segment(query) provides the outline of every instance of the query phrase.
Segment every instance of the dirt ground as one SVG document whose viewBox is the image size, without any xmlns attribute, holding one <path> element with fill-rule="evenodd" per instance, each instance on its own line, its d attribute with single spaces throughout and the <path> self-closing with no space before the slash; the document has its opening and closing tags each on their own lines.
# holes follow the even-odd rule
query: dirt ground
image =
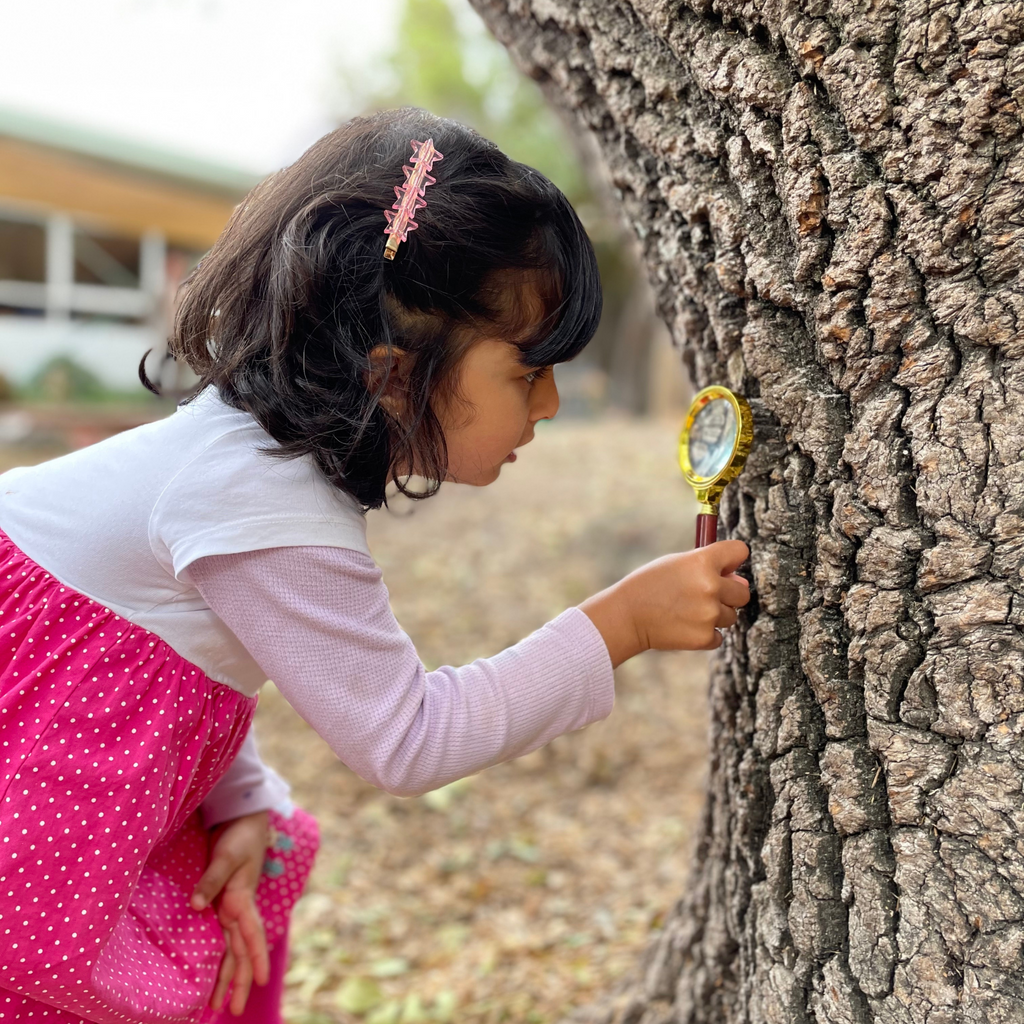
<svg viewBox="0 0 1024 1024">
<path fill-rule="evenodd" d="M 647 653 L 617 671 L 617 708 L 608 720 L 554 742 L 546 749 L 418 799 L 391 798 L 349 772 L 270 686 L 263 693 L 257 723 L 264 757 L 293 783 L 295 799 L 319 818 L 323 845 L 311 884 L 295 915 L 285 1017 L 292 1024 L 410 1024 L 421 1021 L 454 1021 L 460 1024 L 546 1024 L 593 998 L 630 968 L 686 882 L 693 829 L 701 806 L 706 747 L 705 655 Z M 574 603 L 659 554 L 692 546 L 693 505 L 674 460 L 675 423 L 599 420 L 543 424 L 535 442 L 487 489 L 448 486 L 427 503 L 394 502 L 392 510 L 370 515 L 370 543 L 388 584 L 394 610 L 429 668 L 495 654 Z"/>
</svg>

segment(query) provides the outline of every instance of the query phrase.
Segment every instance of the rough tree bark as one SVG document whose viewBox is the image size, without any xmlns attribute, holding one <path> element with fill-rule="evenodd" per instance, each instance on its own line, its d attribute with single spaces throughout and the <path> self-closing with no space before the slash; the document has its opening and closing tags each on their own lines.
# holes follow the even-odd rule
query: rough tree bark
<svg viewBox="0 0 1024 1024">
<path fill-rule="evenodd" d="M 625 213 L 640 238 L 661 310 L 698 384 L 721 381 L 752 397 L 759 427 L 754 455 L 723 508 L 729 532 L 751 542 L 756 601 L 713 668 L 710 788 L 693 880 L 629 989 L 578 1018 L 623 1024 L 666 1022 L 883 1022 L 1024 1021 L 1024 649 L 1020 628 L 1024 620 L 1024 298 L 1019 271 L 1024 242 L 1024 3 L 956 0 L 471 0 L 523 68 L 596 139 Z"/>
</svg>

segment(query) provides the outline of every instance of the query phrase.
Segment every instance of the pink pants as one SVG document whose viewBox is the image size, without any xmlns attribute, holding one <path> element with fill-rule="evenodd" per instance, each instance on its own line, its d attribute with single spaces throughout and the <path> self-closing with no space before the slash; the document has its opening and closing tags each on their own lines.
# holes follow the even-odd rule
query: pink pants
<svg viewBox="0 0 1024 1024">
<path fill-rule="evenodd" d="M 223 938 L 214 911 L 192 912 L 187 900 L 208 859 L 208 841 L 197 807 L 229 765 L 246 733 L 256 702 L 212 680 L 153 635 L 56 580 L 0 535 L 0 1019 L 67 1024 L 84 1020 L 107 1024 L 161 1024 L 209 1020 L 206 1008 L 223 952 Z M 278 817 L 257 897 L 279 965 L 283 963 L 288 917 L 310 870 L 317 843 L 315 821 L 299 810 L 288 818 Z"/>
</svg>

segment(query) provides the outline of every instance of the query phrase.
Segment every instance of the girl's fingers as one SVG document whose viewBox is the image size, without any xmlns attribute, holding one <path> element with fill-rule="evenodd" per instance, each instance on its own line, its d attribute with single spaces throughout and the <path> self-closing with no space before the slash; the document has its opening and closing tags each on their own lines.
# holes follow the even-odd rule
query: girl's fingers
<svg viewBox="0 0 1024 1024">
<path fill-rule="evenodd" d="M 704 549 L 718 572 L 725 577 L 731 574 L 749 557 L 749 549 L 746 544 L 738 540 L 724 540 L 713 544 Z"/>
<path fill-rule="evenodd" d="M 229 888 L 221 899 L 219 916 L 226 933 L 230 930 L 235 953 L 238 958 L 244 957 L 250 961 L 254 977 L 258 984 L 265 984 L 269 978 L 269 958 L 264 925 L 251 892 L 242 889 L 234 890 Z"/>
<path fill-rule="evenodd" d="M 729 577 L 723 579 L 719 592 L 720 602 L 733 608 L 743 607 L 750 602 L 750 590 L 746 581 L 739 577 Z"/>
<path fill-rule="evenodd" d="M 247 957 L 251 964 L 253 977 L 257 984 L 264 985 L 269 979 L 269 958 L 264 925 L 256 909 L 252 907 L 251 912 L 243 914 L 238 918 L 238 927 L 245 945 Z"/>
<path fill-rule="evenodd" d="M 235 968 L 232 980 L 232 987 L 229 1011 L 234 1015 L 239 1015 L 243 1012 L 249 993 L 253 978 L 252 964 L 247 953 L 244 939 L 236 922 L 232 922 L 228 927 L 230 944 L 234 953 Z"/>
<path fill-rule="evenodd" d="M 216 985 L 209 1004 L 214 1011 L 220 1011 L 233 976 L 235 966 L 234 955 L 228 942 L 221 964 Z"/>
<path fill-rule="evenodd" d="M 737 613 L 735 609 L 724 604 L 721 608 L 718 618 L 715 624 L 716 628 L 727 628 L 736 624 L 737 618 Z"/>
<path fill-rule="evenodd" d="M 210 904 L 225 885 L 237 866 L 231 859 L 215 854 L 195 887 L 191 900 L 191 905 L 194 910 L 202 910 Z"/>
<path fill-rule="evenodd" d="M 239 962 L 235 972 L 230 1002 L 230 1012 L 236 1016 L 241 1015 L 244 1011 L 253 980 L 251 964 L 247 957 L 245 960 Z"/>
</svg>

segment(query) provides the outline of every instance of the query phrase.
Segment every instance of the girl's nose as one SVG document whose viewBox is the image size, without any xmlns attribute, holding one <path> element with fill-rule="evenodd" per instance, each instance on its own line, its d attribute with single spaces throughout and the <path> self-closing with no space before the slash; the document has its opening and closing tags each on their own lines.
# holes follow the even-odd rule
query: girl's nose
<svg viewBox="0 0 1024 1024">
<path fill-rule="evenodd" d="M 560 401 L 552 367 L 551 372 L 536 382 L 532 395 L 531 421 L 554 418 L 560 406 Z"/>
</svg>

